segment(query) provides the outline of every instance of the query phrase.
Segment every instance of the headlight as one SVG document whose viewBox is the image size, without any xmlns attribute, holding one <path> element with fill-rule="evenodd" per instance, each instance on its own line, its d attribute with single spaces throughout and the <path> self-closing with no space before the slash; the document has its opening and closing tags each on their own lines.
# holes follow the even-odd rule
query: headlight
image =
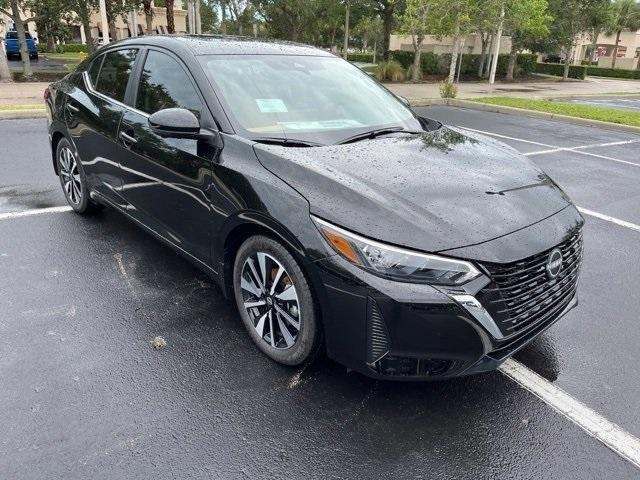
<svg viewBox="0 0 640 480">
<path fill-rule="evenodd" d="M 384 277 L 400 281 L 418 283 L 424 283 L 450 286 L 463 284 L 482 275 L 480 271 L 471 263 L 430 254 L 421 253 L 384 244 L 368 239 L 342 229 L 316 217 L 311 217 L 324 237 L 336 252 L 352 263 L 364 269 Z"/>
</svg>

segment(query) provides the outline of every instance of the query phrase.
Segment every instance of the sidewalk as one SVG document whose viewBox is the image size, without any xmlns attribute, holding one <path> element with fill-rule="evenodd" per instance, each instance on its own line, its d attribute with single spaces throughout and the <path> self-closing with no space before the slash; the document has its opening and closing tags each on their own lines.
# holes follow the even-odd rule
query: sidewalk
<svg viewBox="0 0 640 480">
<path fill-rule="evenodd" d="M 20 105 L 18 106 L 29 105 L 40 105 L 44 106 L 44 91 L 48 84 L 47 82 L 14 82 L 12 83 L 0 83 L 0 110 L 7 109 L 11 106 Z"/>
<path fill-rule="evenodd" d="M 590 77 L 583 81 L 571 81 L 563 82 L 559 79 L 553 78 L 547 78 L 543 80 L 528 82 L 509 83 L 497 82 L 490 93 L 488 82 L 467 82 L 459 84 L 458 98 L 463 99 L 486 96 L 515 96 L 536 99 L 593 95 L 622 94 L 640 94 L 640 81 Z M 411 101 L 439 98 L 439 84 L 435 83 L 422 84 L 402 83 L 384 85 L 396 94 L 404 97 Z"/>
</svg>

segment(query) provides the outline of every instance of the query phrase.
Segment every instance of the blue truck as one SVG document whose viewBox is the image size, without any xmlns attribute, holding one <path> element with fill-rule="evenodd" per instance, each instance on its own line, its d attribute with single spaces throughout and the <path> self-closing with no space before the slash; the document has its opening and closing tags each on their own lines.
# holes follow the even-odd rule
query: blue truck
<svg viewBox="0 0 640 480">
<path fill-rule="evenodd" d="M 7 32 L 4 40 L 6 53 L 8 59 L 11 59 L 13 57 L 20 57 L 20 47 L 17 32 L 13 31 Z M 38 57 L 38 50 L 35 41 L 29 33 L 25 32 L 26 39 L 29 56 L 30 58 L 37 59 Z"/>
</svg>

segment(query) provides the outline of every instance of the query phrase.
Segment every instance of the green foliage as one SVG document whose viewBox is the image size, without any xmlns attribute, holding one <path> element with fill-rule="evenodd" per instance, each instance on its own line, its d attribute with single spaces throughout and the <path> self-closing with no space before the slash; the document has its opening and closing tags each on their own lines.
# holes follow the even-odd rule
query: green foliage
<svg viewBox="0 0 640 480">
<path fill-rule="evenodd" d="M 373 54 L 365 53 L 349 53 L 347 59 L 352 62 L 373 63 Z"/>
<path fill-rule="evenodd" d="M 375 74 L 376 78 L 381 81 L 401 82 L 406 79 L 406 71 L 404 67 L 398 62 L 394 60 L 379 62 L 376 67 Z"/>
<path fill-rule="evenodd" d="M 457 87 L 454 83 L 450 82 L 447 79 L 441 83 L 439 87 L 440 96 L 445 99 L 456 98 L 458 91 Z"/>
<path fill-rule="evenodd" d="M 640 79 L 640 70 L 630 70 L 622 69 L 602 68 L 594 66 L 588 66 L 586 74 L 589 75 L 605 77 L 609 77 L 627 79 Z"/>
<path fill-rule="evenodd" d="M 443 75 L 449 72 L 450 54 L 437 55 L 431 52 L 425 52 L 421 54 L 421 65 L 423 75 Z M 477 75 L 480 58 L 480 54 L 462 54 L 461 75 Z M 529 74 L 534 72 L 536 68 L 536 62 L 537 56 L 533 54 L 519 54 L 517 60 L 517 71 L 521 74 Z M 397 61 L 405 68 L 409 68 L 413 62 L 413 52 L 409 51 L 393 51 L 391 54 L 393 59 Z M 498 59 L 497 75 L 506 75 L 509 54 L 501 54 Z"/>
<path fill-rule="evenodd" d="M 473 100 L 481 103 L 525 109 L 575 117 L 640 127 L 640 113 L 632 111 L 624 111 L 618 109 L 594 106 L 565 102 L 545 100 L 532 100 L 524 98 L 510 97 L 484 97 Z"/>
<path fill-rule="evenodd" d="M 63 51 L 58 53 L 87 53 L 87 45 L 71 43 L 61 45 Z"/>
<path fill-rule="evenodd" d="M 535 72 L 543 74 L 559 76 L 563 76 L 565 67 L 563 64 L 545 63 L 537 63 Z M 571 65 L 569 68 L 569 78 L 584 80 L 586 78 L 587 70 L 586 66 L 582 66 Z"/>
</svg>

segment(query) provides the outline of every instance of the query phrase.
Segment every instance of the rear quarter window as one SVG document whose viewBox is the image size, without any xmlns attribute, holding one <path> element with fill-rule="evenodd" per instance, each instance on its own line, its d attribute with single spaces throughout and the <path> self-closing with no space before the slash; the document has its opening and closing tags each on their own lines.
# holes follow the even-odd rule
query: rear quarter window
<svg viewBox="0 0 640 480">
<path fill-rule="evenodd" d="M 92 86 L 96 86 L 98 75 L 104 56 L 100 55 L 93 60 L 87 70 Z"/>
</svg>

